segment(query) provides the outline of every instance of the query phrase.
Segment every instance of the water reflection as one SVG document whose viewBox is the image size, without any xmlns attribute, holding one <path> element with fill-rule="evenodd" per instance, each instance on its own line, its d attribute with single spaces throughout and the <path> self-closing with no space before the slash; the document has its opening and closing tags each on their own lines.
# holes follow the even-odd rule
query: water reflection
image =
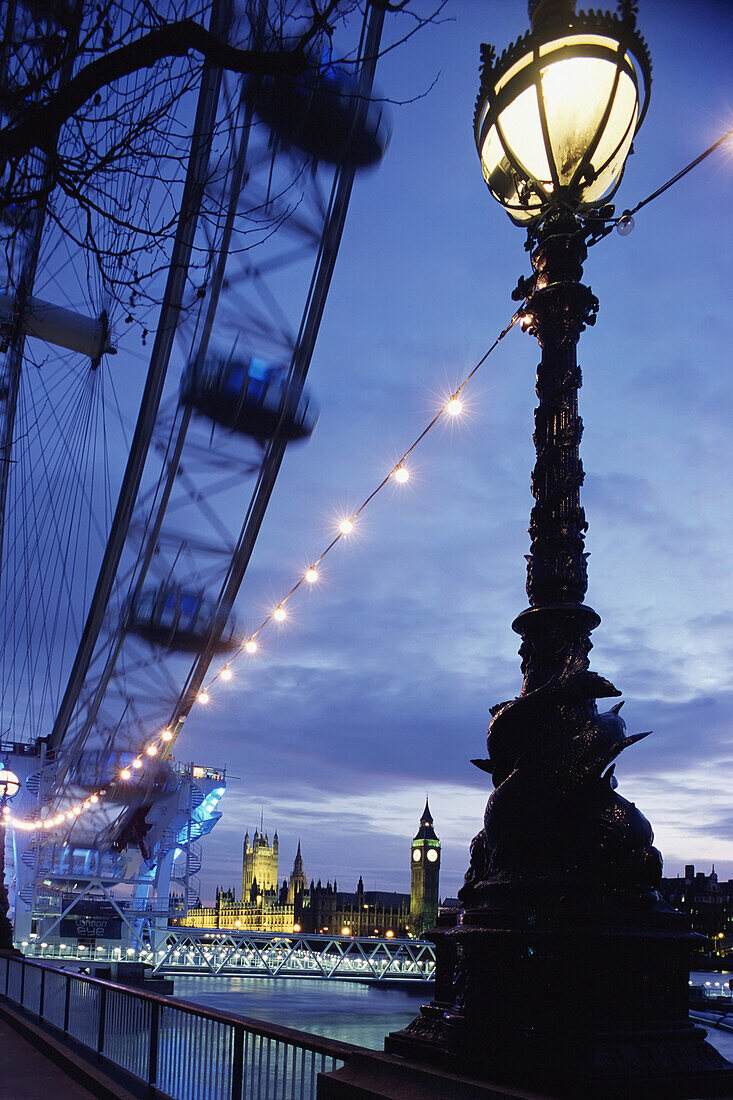
<svg viewBox="0 0 733 1100">
<path fill-rule="evenodd" d="M 421 1004 L 429 1000 L 431 995 L 402 989 L 376 987 L 370 984 L 329 980 L 273 978 L 238 976 L 175 976 L 175 996 L 215 1010 L 235 1013 L 382 1051 L 385 1034 L 406 1025 L 417 1013 Z"/>
</svg>

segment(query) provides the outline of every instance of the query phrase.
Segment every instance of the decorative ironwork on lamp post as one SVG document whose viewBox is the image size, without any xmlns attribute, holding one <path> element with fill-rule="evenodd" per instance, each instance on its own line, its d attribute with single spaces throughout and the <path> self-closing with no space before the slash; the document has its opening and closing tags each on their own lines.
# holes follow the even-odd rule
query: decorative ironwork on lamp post
<svg viewBox="0 0 733 1100">
<path fill-rule="evenodd" d="M 494 780 L 482 828 L 474 839 L 458 916 L 436 929 L 436 999 L 403 1031 L 388 1037 L 386 1050 L 481 1078 L 550 1090 L 564 1097 L 733 1095 L 733 1070 L 688 1020 L 688 962 L 691 937 L 684 920 L 658 897 L 662 863 L 648 819 L 616 790 L 614 759 L 646 733 L 627 735 L 619 704 L 600 714 L 596 701 L 621 695 L 611 682 L 589 669 L 590 635 L 601 619 L 586 603 L 585 515 L 579 499 L 584 475 L 579 450 L 582 429 L 577 397 L 582 378 L 575 349 L 582 330 L 595 323 L 598 301 L 581 279 L 589 241 L 614 213 L 607 203 L 616 191 L 648 102 L 652 72 L 647 48 L 636 27 L 636 4 L 621 1 L 618 14 L 575 11 L 574 0 L 529 0 L 531 29 L 497 58 L 493 47 L 482 46 L 481 85 L 475 115 L 475 136 L 486 184 L 516 224 L 526 226 L 533 274 L 520 280 L 513 296 L 522 303 L 521 326 L 540 343 L 534 437 L 536 453 L 527 573 L 528 607 L 515 618 L 524 680 L 519 697 L 492 707 L 487 759 L 473 761 Z"/>
</svg>

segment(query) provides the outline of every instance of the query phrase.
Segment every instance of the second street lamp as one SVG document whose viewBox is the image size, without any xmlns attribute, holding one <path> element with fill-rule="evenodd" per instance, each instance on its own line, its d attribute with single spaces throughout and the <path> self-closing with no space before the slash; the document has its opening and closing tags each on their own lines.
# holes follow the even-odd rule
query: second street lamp
<svg viewBox="0 0 733 1100">
<path fill-rule="evenodd" d="M 0 951 L 14 951 L 13 942 L 14 932 L 12 923 L 8 916 L 9 904 L 7 887 L 5 881 L 5 860 L 6 818 L 9 812 L 8 803 L 17 793 L 20 788 L 18 777 L 11 771 L 2 766 L 0 770 Z"/>
<path fill-rule="evenodd" d="M 598 301 L 581 279 L 589 241 L 614 214 L 606 204 L 618 185 L 648 101 L 651 68 L 645 44 L 636 30 L 635 4 L 622 1 L 619 14 L 575 12 L 573 0 L 530 0 L 531 30 L 500 56 L 485 45 L 474 132 L 487 186 L 517 224 L 527 226 L 533 273 L 518 283 L 522 327 L 540 343 L 534 440 L 536 452 L 527 575 L 528 606 L 512 624 L 520 636 L 523 682 L 519 697 L 492 707 L 487 759 L 473 761 L 494 780 L 481 829 L 474 839 L 458 916 L 436 931 L 436 998 L 406 1030 L 387 1039 L 388 1051 L 472 1076 L 542 1090 L 564 1097 L 733 1096 L 733 1069 L 688 1019 L 689 932 L 685 920 L 658 897 L 662 863 L 648 819 L 616 790 L 614 759 L 646 733 L 627 735 L 619 704 L 600 714 L 596 701 L 621 695 L 615 686 L 589 668 L 590 635 L 601 619 L 584 601 L 587 584 L 579 447 L 582 431 L 577 396 L 582 381 L 575 348 L 583 328 L 595 322 Z"/>
</svg>

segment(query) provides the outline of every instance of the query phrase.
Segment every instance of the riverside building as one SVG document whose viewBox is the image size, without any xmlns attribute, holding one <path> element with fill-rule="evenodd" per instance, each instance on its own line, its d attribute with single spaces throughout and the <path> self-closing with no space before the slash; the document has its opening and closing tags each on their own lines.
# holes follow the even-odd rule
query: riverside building
<svg viewBox="0 0 733 1100">
<path fill-rule="evenodd" d="M 290 876 L 278 886 L 279 839 L 276 831 L 271 844 L 265 832 L 255 830 L 251 843 L 248 832 L 243 839 L 242 897 L 237 902 L 234 889 L 217 888 L 214 907 L 193 907 L 187 916 L 173 923 L 185 926 L 206 929 L 283 933 L 304 932 L 340 935 L 386 937 L 419 937 L 436 922 L 439 899 L 440 842 L 433 828 L 433 821 L 427 800 L 418 831 L 410 847 L 411 885 L 410 894 L 366 889 L 360 876 L 355 892 L 340 891 L 336 882 L 307 884 L 300 842 Z"/>
</svg>

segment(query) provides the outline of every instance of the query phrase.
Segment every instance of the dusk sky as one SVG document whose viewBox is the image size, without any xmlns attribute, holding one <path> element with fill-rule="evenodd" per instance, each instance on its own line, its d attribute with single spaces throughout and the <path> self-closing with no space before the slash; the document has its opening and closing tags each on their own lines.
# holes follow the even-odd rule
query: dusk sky
<svg viewBox="0 0 733 1100">
<path fill-rule="evenodd" d="M 177 755 L 230 769 L 222 820 L 204 844 L 203 899 L 210 901 L 215 884 L 239 883 L 243 829 L 264 822 L 280 836 L 280 879 L 289 873 L 299 838 L 307 876 L 353 889 L 360 873 L 368 888 L 409 890 L 409 849 L 427 793 L 443 848 L 441 895 L 456 895 L 491 787 L 469 758 L 483 756 L 490 705 L 516 696 L 522 683 L 512 618 L 526 605 L 524 556 L 528 550 L 536 340 L 514 329 L 466 390 L 466 413 L 459 421 L 437 426 L 414 455 L 408 485 L 387 487 L 324 564 L 321 582 L 295 600 L 290 622 L 264 636 L 257 656 L 237 662 L 233 682 L 219 685 L 208 708 L 194 708 Z M 631 236 L 612 234 L 590 251 L 584 278 L 600 299 L 599 321 L 581 337 L 584 491 L 590 553 L 588 602 L 603 618 L 593 637 L 592 667 L 623 691 L 628 732 L 655 731 L 618 762 L 619 791 L 649 816 L 669 875 L 691 862 L 733 878 L 733 689 L 731 571 L 731 307 L 733 142 L 638 214 Z M 331 539 L 339 517 L 352 511 L 389 470 L 513 315 L 511 290 L 529 268 L 522 230 L 514 227 L 484 186 L 471 130 L 482 40 L 503 48 L 528 27 L 523 0 L 448 0 L 441 19 L 380 61 L 377 84 L 392 106 L 393 136 L 382 166 L 358 177 L 310 377 L 322 413 L 312 440 L 288 452 L 239 600 L 240 618 L 254 627 Z M 633 206 L 733 126 L 733 12 L 727 0 L 641 0 L 639 21 L 654 63 L 651 105 L 615 202 L 618 210 Z"/>
</svg>

